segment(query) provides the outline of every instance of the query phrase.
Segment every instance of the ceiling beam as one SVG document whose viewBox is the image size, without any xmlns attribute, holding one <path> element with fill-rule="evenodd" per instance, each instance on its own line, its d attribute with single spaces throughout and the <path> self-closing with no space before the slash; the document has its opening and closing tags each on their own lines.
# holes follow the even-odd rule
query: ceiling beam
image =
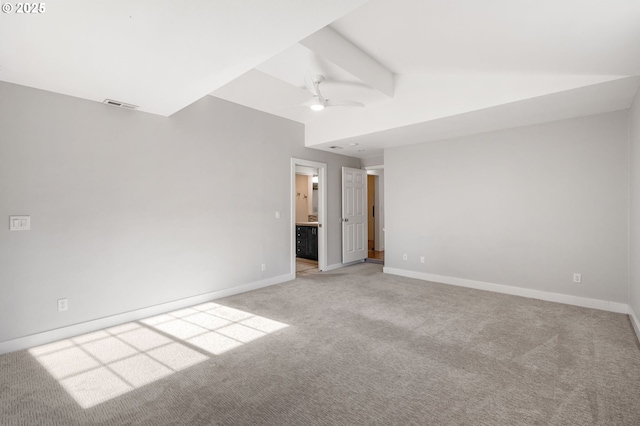
<svg viewBox="0 0 640 426">
<path fill-rule="evenodd" d="M 395 77 L 393 73 L 334 30 L 327 26 L 304 39 L 299 43 L 326 59 L 339 66 L 364 82 L 388 96 L 393 98 L 395 82 Z"/>
</svg>

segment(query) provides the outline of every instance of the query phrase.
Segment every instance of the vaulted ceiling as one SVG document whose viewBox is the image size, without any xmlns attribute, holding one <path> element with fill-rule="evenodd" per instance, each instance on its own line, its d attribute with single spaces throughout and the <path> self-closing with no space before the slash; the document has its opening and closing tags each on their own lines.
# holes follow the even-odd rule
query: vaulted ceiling
<svg viewBox="0 0 640 426">
<path fill-rule="evenodd" d="M 306 124 L 306 145 L 316 148 L 330 150 L 362 158 L 381 155 L 383 148 L 430 141 L 628 108 L 640 84 L 640 2 L 633 0 L 615 0 L 608 2 L 573 0 L 493 0 L 489 1 L 372 0 L 271 59 L 211 94 Z M 328 108 L 319 112 L 289 106 L 302 103 L 312 95 L 304 89 L 304 74 L 323 74 L 329 80 L 321 85 L 324 97 L 362 101 L 366 108 Z M 380 76 L 385 70 L 393 76 L 393 92 L 389 94 L 367 74 L 373 69 Z M 362 55 L 347 54 L 350 47 L 358 49 Z"/>
<path fill-rule="evenodd" d="M 300 40 L 319 30 L 365 2 L 361 0 L 196 0 L 185 1 L 161 0 L 65 0 L 44 3 L 46 9 L 41 13 L 18 14 L 15 6 L 12 13 L 0 13 L 0 80 L 101 102 L 107 98 L 139 106 L 140 111 L 169 116 L 262 63 Z"/>
<path fill-rule="evenodd" d="M 363 158 L 380 155 L 386 148 L 628 108 L 640 84 L 640 3 L 636 0 L 487 0 L 369 0 L 269 0 L 135 1 L 104 1 L 69 0 L 47 4 L 46 13 L 23 15 L 8 13 L 0 14 L 0 80 L 102 102 L 106 97 L 139 106 L 140 111 L 168 116 L 208 94 L 306 124 L 306 146 L 336 152 Z M 336 107 L 317 112 L 298 106 L 313 96 L 305 87 L 305 77 L 317 74 L 327 77 L 320 87 L 326 99 L 362 101 L 364 108 Z"/>
</svg>

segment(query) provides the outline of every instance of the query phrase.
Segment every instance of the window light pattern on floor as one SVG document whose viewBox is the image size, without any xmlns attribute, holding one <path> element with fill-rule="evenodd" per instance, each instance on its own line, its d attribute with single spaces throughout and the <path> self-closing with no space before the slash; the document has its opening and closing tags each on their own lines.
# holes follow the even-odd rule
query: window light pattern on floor
<svg viewBox="0 0 640 426">
<path fill-rule="evenodd" d="M 288 325 L 242 311 L 213 303 L 200 305 L 149 318 L 138 322 L 133 322 L 33 348 L 29 351 L 83 408 L 88 408 L 197 364 L 210 358 L 209 354 L 218 355 L 273 332 L 284 328 Z"/>
<path fill-rule="evenodd" d="M 200 305 L 149 318 L 141 321 L 145 324 L 212 354 L 217 355 L 278 330 L 285 328 L 286 324 L 260 317 L 247 312 L 213 303 L 207 303 Z"/>
</svg>

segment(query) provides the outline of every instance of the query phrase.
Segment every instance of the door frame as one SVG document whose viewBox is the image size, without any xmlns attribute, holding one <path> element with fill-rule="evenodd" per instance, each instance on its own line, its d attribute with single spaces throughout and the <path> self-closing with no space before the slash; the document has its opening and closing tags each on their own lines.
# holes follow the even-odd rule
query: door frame
<svg viewBox="0 0 640 426">
<path fill-rule="evenodd" d="M 375 228 L 374 251 L 385 251 L 384 212 L 384 165 L 378 165 L 376 166 L 372 166 L 364 167 L 368 174 L 376 176 L 375 196 L 376 214 L 374 220 Z"/>
<path fill-rule="evenodd" d="M 290 209 L 290 215 L 291 219 L 290 228 L 291 254 L 291 273 L 296 277 L 296 242 L 295 235 L 296 213 L 295 209 L 296 177 L 296 166 L 304 166 L 318 169 L 318 220 L 319 224 L 318 231 L 318 269 L 323 272 L 327 267 L 327 187 L 327 164 L 320 162 L 297 158 L 291 158 Z"/>
</svg>

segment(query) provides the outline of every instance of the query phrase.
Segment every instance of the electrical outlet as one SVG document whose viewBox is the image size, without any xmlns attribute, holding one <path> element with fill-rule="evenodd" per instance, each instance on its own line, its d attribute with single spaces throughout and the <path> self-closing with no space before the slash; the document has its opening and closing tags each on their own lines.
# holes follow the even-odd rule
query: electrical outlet
<svg viewBox="0 0 640 426">
<path fill-rule="evenodd" d="M 425 258 L 426 257 L 422 256 L 420 258 L 420 263 L 423 264 L 425 263 Z"/>
<path fill-rule="evenodd" d="M 574 273 L 573 276 L 573 282 L 576 283 L 581 283 L 581 273 Z"/>
<path fill-rule="evenodd" d="M 58 302 L 58 310 L 59 312 L 68 310 L 68 299 L 66 298 L 62 298 L 64 299 L 60 299 L 56 302 Z"/>
<path fill-rule="evenodd" d="M 262 271 L 266 271 L 267 266 L 266 263 L 262 263 L 261 265 L 261 269 Z"/>
<path fill-rule="evenodd" d="M 30 230 L 30 216 L 10 216 L 10 231 L 26 231 Z"/>
<path fill-rule="evenodd" d="M 403 254 L 403 260 L 406 261 L 408 260 L 408 256 L 407 254 Z"/>
</svg>

